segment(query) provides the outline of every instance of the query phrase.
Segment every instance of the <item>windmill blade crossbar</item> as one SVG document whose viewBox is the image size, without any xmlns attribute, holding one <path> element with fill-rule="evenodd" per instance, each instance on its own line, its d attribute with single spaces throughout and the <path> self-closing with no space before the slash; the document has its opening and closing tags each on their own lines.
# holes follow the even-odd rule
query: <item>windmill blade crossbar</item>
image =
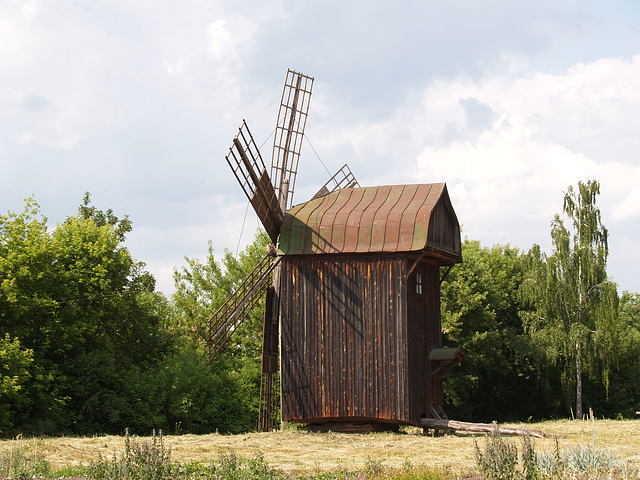
<svg viewBox="0 0 640 480">
<path fill-rule="evenodd" d="M 278 263 L 281 257 L 274 259 L 268 253 L 244 280 L 233 294 L 212 316 L 209 323 L 209 362 L 224 345 L 240 323 L 244 320 L 266 291 L 273 270 Z"/>
<path fill-rule="evenodd" d="M 271 170 L 271 176 L 279 201 L 283 202 L 285 211 L 292 202 L 296 176 L 306 123 L 314 78 L 288 69 L 286 77 L 279 111 L 274 140 Z"/>
<path fill-rule="evenodd" d="M 312 198 L 313 199 L 321 197 L 340 189 L 345 188 L 354 188 L 360 186 L 347 164 L 345 164 L 319 190 Z"/>
<path fill-rule="evenodd" d="M 283 215 L 272 183 L 263 160 L 244 119 L 238 134 L 234 139 L 226 159 L 234 174 L 265 228 L 273 243 L 276 243 L 282 222 Z"/>
</svg>

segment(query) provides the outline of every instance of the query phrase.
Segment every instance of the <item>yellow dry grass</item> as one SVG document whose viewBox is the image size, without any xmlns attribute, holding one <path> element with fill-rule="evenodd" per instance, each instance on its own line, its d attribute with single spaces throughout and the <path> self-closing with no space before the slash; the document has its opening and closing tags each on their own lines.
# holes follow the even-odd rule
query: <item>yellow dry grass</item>
<svg viewBox="0 0 640 480">
<path fill-rule="evenodd" d="M 232 451 L 241 458 L 252 458 L 260 451 L 268 465 L 287 471 L 326 471 L 338 468 L 359 469 L 369 459 L 381 462 L 383 466 L 400 468 L 408 460 L 413 466 L 448 467 L 455 472 L 471 471 L 475 467 L 474 440 L 482 448 L 484 443 L 483 435 L 459 433 L 435 437 L 421 435 L 418 430 L 408 430 L 402 433 L 343 434 L 335 433 L 309 433 L 290 430 L 270 433 L 251 433 L 239 435 L 224 435 L 220 434 L 165 436 L 164 443 L 171 448 L 171 456 L 174 461 L 208 463 L 219 460 L 220 455 Z M 578 421 L 563 420 L 538 423 L 524 426 L 559 436 L 560 449 L 579 444 L 610 448 L 634 469 L 640 469 L 640 420 L 600 420 Z M 34 450 L 54 467 L 68 465 L 87 464 L 100 458 L 112 458 L 116 451 L 119 455 L 124 447 L 124 438 L 120 436 L 96 436 L 79 438 L 68 437 L 33 439 L 0 440 L 0 456 L 22 448 L 33 454 Z M 539 451 L 555 448 L 555 439 L 535 439 L 535 448 Z M 137 442 L 150 441 L 150 437 L 139 437 Z M 513 438 L 519 446 L 520 440 Z"/>
</svg>

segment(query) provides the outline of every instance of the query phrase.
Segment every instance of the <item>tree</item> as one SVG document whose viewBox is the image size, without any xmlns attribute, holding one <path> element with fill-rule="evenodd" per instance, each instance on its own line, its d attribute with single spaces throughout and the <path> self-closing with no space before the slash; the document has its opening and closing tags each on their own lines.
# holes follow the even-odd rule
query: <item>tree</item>
<svg viewBox="0 0 640 480">
<path fill-rule="evenodd" d="M 616 341 L 616 353 L 610 377 L 610 393 L 606 401 L 597 404 L 598 412 L 607 411 L 610 416 L 636 418 L 636 412 L 640 410 L 640 293 L 630 293 L 625 291 L 620 297 L 619 302 Z"/>
<path fill-rule="evenodd" d="M 227 249 L 220 263 L 216 259 L 210 241 L 205 264 L 197 259 L 185 258 L 187 266 L 173 272 L 176 290 L 172 300 L 181 313 L 180 319 L 184 328 L 196 333 L 196 338 L 203 342 L 208 339 L 207 327 L 209 319 L 234 291 L 265 255 L 267 244 L 271 241 L 264 230 L 258 229 L 254 240 L 237 258 Z M 240 353 L 249 351 L 255 353 L 261 345 L 263 306 L 262 300 L 258 307 L 251 313 L 250 318 L 241 323 L 231 340 L 226 351 Z"/>
<path fill-rule="evenodd" d="M 522 316 L 529 332 L 551 361 L 560 363 L 563 370 L 563 382 L 568 387 L 575 386 L 576 418 L 583 418 L 583 376 L 585 372 L 593 376 L 599 371 L 603 385 L 608 389 L 610 369 L 616 335 L 617 301 L 616 285 L 608 279 L 606 269 L 608 253 L 608 233 L 601 221 L 601 214 L 596 202 L 601 188 L 596 180 L 579 182 L 577 191 L 570 186 L 564 196 L 563 211 L 570 223 L 570 228 L 566 227 L 562 218 L 556 214 L 551 224 L 552 253 L 548 256 L 535 244 L 527 255 L 526 278 L 521 288 L 521 298 L 530 304 L 533 311 L 523 312 Z"/>
<path fill-rule="evenodd" d="M 454 267 L 442 285 L 441 295 L 442 309 L 442 322 L 445 346 L 462 348 L 466 356 L 465 360 L 444 379 L 445 410 L 452 417 L 474 421 L 519 420 L 543 415 L 538 396 L 531 393 L 543 389 L 544 385 L 537 381 L 536 369 L 536 353 L 528 335 L 524 331 L 518 313 L 521 307 L 517 300 L 517 292 L 522 279 L 522 258 L 518 250 L 509 246 L 496 245 L 491 248 L 482 247 L 479 242 L 466 239 L 462 246 L 463 263 Z"/>
<path fill-rule="evenodd" d="M 17 339 L 11 339 L 8 333 L 3 337 L 5 338 L 0 337 L 0 435 L 5 434 L 13 425 L 12 420 L 12 416 L 16 408 L 20 408 L 26 401 L 24 393 L 24 385 L 30 377 L 30 365 L 33 361 L 33 352 L 27 349 L 23 349 Z"/>
<path fill-rule="evenodd" d="M 109 210 L 105 213 L 91 206 L 88 193 L 76 216 L 71 216 L 50 234 L 35 199 L 27 199 L 24 212 L 0 216 L 0 327 L 32 353 L 31 379 L 21 391 L 26 400 L 15 412 L 15 427 L 24 432 L 53 434 L 63 430 L 78 433 L 121 432 L 124 427 L 119 420 L 129 407 L 121 394 L 127 381 L 127 371 L 134 366 L 145 368 L 163 356 L 168 341 L 162 330 L 164 320 L 158 316 L 147 298 L 153 294 L 154 282 L 141 263 L 133 259 L 123 243 L 132 226 L 128 219 L 120 220 Z"/>
<path fill-rule="evenodd" d="M 179 313 L 177 328 L 195 339 L 196 347 L 202 347 L 208 337 L 207 327 L 209 319 L 260 261 L 264 257 L 269 238 L 264 230 L 257 230 L 255 240 L 236 258 L 231 252 L 226 251 L 221 261 L 217 262 L 210 242 L 205 264 L 196 259 L 186 258 L 187 266 L 174 271 L 176 290 L 172 298 Z M 262 323 L 264 312 L 264 299 L 261 299 L 257 306 L 243 322 L 235 329 L 228 342 L 217 355 L 211 365 L 218 376 L 223 375 L 234 381 L 244 410 L 248 415 L 244 421 L 244 429 L 256 428 L 258 417 L 261 363 Z M 231 428 L 223 424 L 216 424 L 214 428 Z"/>
</svg>

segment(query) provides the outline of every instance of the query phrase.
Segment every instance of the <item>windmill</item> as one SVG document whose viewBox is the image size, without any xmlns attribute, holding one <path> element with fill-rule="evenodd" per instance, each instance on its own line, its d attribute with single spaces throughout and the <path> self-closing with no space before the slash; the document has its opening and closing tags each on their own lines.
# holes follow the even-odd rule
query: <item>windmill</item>
<svg viewBox="0 0 640 480">
<path fill-rule="evenodd" d="M 285 213 L 292 203 L 298 166 L 314 79 L 299 72 L 287 70 L 275 131 L 270 174 L 244 119 L 233 142 L 226 159 L 244 192 L 273 243 L 269 246 L 267 254 L 244 280 L 233 294 L 215 313 L 209 322 L 209 353 L 210 359 L 223 347 L 239 324 L 245 319 L 261 298 L 265 297 L 265 310 L 263 329 L 259 430 L 269 430 L 273 428 L 274 378 L 278 370 L 279 316 L 279 274 L 278 267 L 281 257 L 276 256 L 276 247 Z M 359 186 L 346 163 L 319 191 L 314 198 L 321 196 L 341 188 Z"/>
<path fill-rule="evenodd" d="M 291 206 L 313 78 L 288 70 L 277 121 L 270 175 L 244 120 L 226 159 L 272 241 L 264 258 L 212 318 L 209 325 L 210 356 L 215 355 L 259 300 L 265 297 L 259 430 L 270 430 L 273 426 L 274 378 L 280 369 L 281 420 L 306 424 L 314 428 L 347 431 L 396 428 L 400 425 L 426 426 L 428 420 L 447 419 L 443 406 L 442 377 L 465 357 L 459 349 L 443 348 L 440 305 L 440 286 L 453 266 L 462 261 L 460 229 L 445 183 L 360 187 L 346 164 L 309 201 Z"/>
</svg>

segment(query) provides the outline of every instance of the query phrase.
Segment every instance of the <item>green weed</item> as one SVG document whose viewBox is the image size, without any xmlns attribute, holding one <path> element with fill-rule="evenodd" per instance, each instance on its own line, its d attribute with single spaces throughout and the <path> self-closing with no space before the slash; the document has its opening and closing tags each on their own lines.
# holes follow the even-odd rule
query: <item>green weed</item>
<svg viewBox="0 0 640 480">
<path fill-rule="evenodd" d="M 481 451 L 476 441 L 475 447 L 476 455 L 476 462 L 479 472 L 488 479 L 503 480 L 577 479 L 583 480 L 608 478 L 615 479 L 640 479 L 638 472 L 628 470 L 623 459 L 610 449 L 603 449 L 595 446 L 595 438 L 592 445 L 578 445 L 561 450 L 556 437 L 555 449 L 542 452 L 535 452 L 533 440 L 528 436 L 523 436 L 521 454 L 519 458 L 515 442 L 504 439 L 496 430 L 486 437 L 485 450 Z"/>
<path fill-rule="evenodd" d="M 382 461 L 373 459 L 368 456 L 365 462 L 364 466 L 364 470 L 365 474 L 369 477 L 374 477 L 372 478 L 378 477 L 382 475 L 384 469 L 382 465 Z"/>
<path fill-rule="evenodd" d="M 229 453 L 221 455 L 219 467 L 212 466 L 213 479 L 236 480 L 275 480 L 279 478 L 277 470 L 269 466 L 260 452 L 255 457 L 244 462 L 239 459 L 233 451 Z"/>
<path fill-rule="evenodd" d="M 486 436 L 486 442 L 484 452 L 480 450 L 476 441 L 475 444 L 475 453 L 477 466 L 481 473 L 491 480 L 510 480 L 520 478 L 518 468 L 518 452 L 515 443 L 509 440 L 504 439 L 496 429 Z"/>
<path fill-rule="evenodd" d="M 9 477 L 23 479 L 21 478 L 44 477 L 50 472 L 50 464 L 44 460 L 41 454 L 38 453 L 38 441 L 24 442 L 21 437 L 17 437 L 20 442 L 16 448 L 11 447 L 8 453 L 4 452 L 0 457 L 0 477 L 5 479 Z"/>
<path fill-rule="evenodd" d="M 636 474 L 627 470 L 624 460 L 610 449 L 606 448 L 599 448 L 594 445 L 578 445 L 562 450 L 556 447 L 555 451 L 539 452 L 537 465 L 539 472 L 547 478 L 559 475 L 567 475 L 576 474 L 588 477 L 592 476 L 599 478 L 604 475 L 621 475 L 621 478 L 637 478 Z"/>
<path fill-rule="evenodd" d="M 165 447 L 162 432 L 157 435 L 154 430 L 151 442 L 139 443 L 126 432 L 125 437 L 125 450 L 119 458 L 114 451 L 111 461 L 100 458 L 98 462 L 92 464 L 88 470 L 89 477 L 98 480 L 115 480 L 119 479 L 130 480 L 159 480 L 172 479 L 172 467 L 170 455 L 170 447 Z"/>
</svg>

